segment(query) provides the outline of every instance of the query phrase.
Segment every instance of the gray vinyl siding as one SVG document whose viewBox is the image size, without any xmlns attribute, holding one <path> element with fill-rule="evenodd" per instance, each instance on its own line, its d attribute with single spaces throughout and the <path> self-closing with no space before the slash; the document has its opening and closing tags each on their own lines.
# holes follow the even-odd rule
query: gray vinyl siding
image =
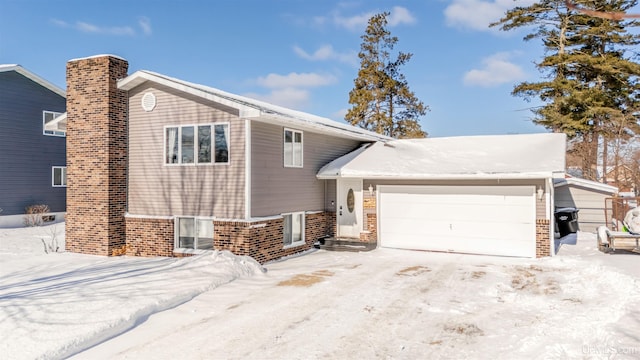
<svg viewBox="0 0 640 360">
<path fill-rule="evenodd" d="M 414 180 L 383 180 L 365 179 L 363 183 L 363 189 L 368 189 L 370 183 L 375 187 L 378 185 L 425 185 L 460 186 L 535 186 L 536 189 L 540 187 L 545 188 L 545 180 L 542 179 L 538 180 L 483 180 L 444 180 L 436 181 Z M 546 201 L 536 199 L 536 219 L 546 219 L 547 217 Z"/>
<path fill-rule="evenodd" d="M 42 110 L 65 112 L 66 102 L 65 98 L 14 71 L 0 72 L 0 206 L 3 210 L 0 216 L 22 214 L 26 206 L 37 204 L 47 204 L 52 212 L 64 212 L 66 208 L 66 187 L 52 187 L 52 166 L 66 166 L 66 138 L 43 135 Z"/>
<path fill-rule="evenodd" d="M 129 161 L 128 212 L 137 215 L 168 216 L 180 215 L 191 216 L 214 216 L 218 218 L 244 218 L 245 180 L 245 123 L 232 110 L 169 88 L 154 84 L 144 84 L 129 92 Z M 193 125 L 210 123 L 229 123 L 229 152 L 230 164 L 202 165 L 164 165 L 164 126 L 179 125 Z M 140 98 L 149 90 L 157 97 L 157 106 L 150 112 L 143 111 Z"/>
<path fill-rule="evenodd" d="M 598 226 L 606 225 L 605 214 L 605 198 L 613 196 L 613 194 L 592 189 L 589 189 L 573 185 L 563 185 L 555 188 L 555 205 L 557 208 L 568 207 L 574 207 L 579 209 L 578 216 L 578 222 L 580 230 L 588 232 L 595 232 Z"/>
<path fill-rule="evenodd" d="M 283 161 L 283 135 L 284 127 L 254 121 L 251 126 L 251 183 L 251 212 L 253 217 L 267 216 L 296 211 L 325 210 L 325 181 L 316 179 L 316 175 L 319 169 L 331 161 L 356 149 L 361 143 L 360 141 L 333 137 L 303 130 L 303 168 L 294 168 L 284 167 Z M 293 130 L 299 129 L 287 127 Z"/>
</svg>

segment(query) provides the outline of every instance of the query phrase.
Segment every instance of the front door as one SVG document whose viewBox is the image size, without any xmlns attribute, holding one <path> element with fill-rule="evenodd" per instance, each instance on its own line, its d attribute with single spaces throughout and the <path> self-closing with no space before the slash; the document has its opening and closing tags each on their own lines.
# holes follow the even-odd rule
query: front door
<svg viewBox="0 0 640 360">
<path fill-rule="evenodd" d="M 359 238 L 362 227 L 362 179 L 338 179 L 337 182 L 337 231 L 339 237 L 344 237 Z"/>
</svg>

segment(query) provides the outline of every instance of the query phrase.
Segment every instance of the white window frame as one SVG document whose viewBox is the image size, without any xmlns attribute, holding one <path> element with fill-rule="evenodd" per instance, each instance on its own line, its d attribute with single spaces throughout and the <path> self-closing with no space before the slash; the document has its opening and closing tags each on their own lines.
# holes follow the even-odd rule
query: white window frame
<svg viewBox="0 0 640 360">
<path fill-rule="evenodd" d="M 211 224 L 211 234 L 213 239 L 214 230 L 213 225 L 213 218 L 209 217 L 182 216 L 181 216 L 174 216 L 174 250 L 183 250 L 200 252 L 205 251 L 210 251 L 215 249 L 215 247 L 212 243 L 212 249 L 198 249 L 198 239 L 199 230 L 198 225 L 200 221 L 205 221 Z M 192 248 L 188 248 L 180 247 L 180 241 L 179 237 L 180 233 L 180 224 L 179 226 L 180 219 L 194 219 L 194 244 Z"/>
<path fill-rule="evenodd" d="M 163 128 L 163 157 L 162 161 L 165 166 L 199 166 L 214 165 L 218 166 L 223 165 L 229 166 L 231 162 L 231 155 L 230 122 L 219 122 L 215 123 L 199 124 L 177 125 L 168 125 Z M 199 146 L 198 131 L 198 127 L 209 126 L 211 133 L 211 161 L 202 163 L 198 161 L 198 150 Z M 227 162 L 215 162 L 215 126 L 226 126 L 227 130 Z M 182 129 L 187 127 L 194 127 L 194 161 L 191 163 L 182 163 Z M 178 151 L 177 155 L 178 159 L 178 163 L 167 163 L 167 128 L 177 128 L 178 147 Z"/>
<path fill-rule="evenodd" d="M 288 248 L 297 247 L 306 244 L 306 240 L 305 235 L 306 231 L 305 220 L 305 211 L 301 212 L 297 212 L 285 213 L 281 214 L 283 217 L 283 248 Z M 296 216 L 300 216 L 301 222 L 300 220 L 301 230 L 301 239 L 297 241 L 293 241 L 293 238 L 290 244 L 287 244 L 287 233 L 293 236 L 291 228 L 288 233 L 285 227 L 285 222 L 286 224 L 285 217 L 290 215 L 292 220 L 289 224 L 293 225 L 293 218 Z"/>
<path fill-rule="evenodd" d="M 52 187 L 67 187 L 67 170 L 66 166 L 53 166 L 52 169 Z M 55 181 L 55 174 L 56 170 L 60 170 L 61 172 L 61 184 L 56 184 Z"/>
<path fill-rule="evenodd" d="M 284 167 L 303 168 L 304 164 L 304 138 L 303 131 L 299 130 L 296 130 L 288 128 L 284 128 L 282 141 L 283 147 L 283 163 Z M 291 162 L 289 165 L 287 162 L 285 154 L 286 150 L 286 133 L 291 131 L 292 135 L 292 144 L 295 144 L 295 135 L 300 133 L 300 148 L 299 152 L 300 164 L 296 165 L 296 156 L 295 145 L 292 149 L 292 153 Z"/>
<path fill-rule="evenodd" d="M 64 114 L 65 113 L 51 111 L 43 110 L 43 116 L 42 114 L 43 124 L 43 135 L 50 136 L 62 137 L 66 137 L 66 131 L 64 130 L 46 130 L 45 125 L 46 127 L 46 115 L 49 114 L 53 114 L 52 120 Z"/>
</svg>

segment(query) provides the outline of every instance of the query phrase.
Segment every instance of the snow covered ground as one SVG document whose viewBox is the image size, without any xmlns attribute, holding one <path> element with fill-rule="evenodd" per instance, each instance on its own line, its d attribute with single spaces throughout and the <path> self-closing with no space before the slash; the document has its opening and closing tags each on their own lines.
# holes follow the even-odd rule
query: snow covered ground
<svg viewBox="0 0 640 360">
<path fill-rule="evenodd" d="M 640 358 L 640 254 L 603 254 L 595 248 L 595 234 L 581 233 L 564 238 L 557 257 L 536 260 L 381 249 L 365 253 L 342 253 L 318 251 L 261 266 L 251 259 L 221 252 L 184 259 L 161 258 L 102 257 L 65 253 L 45 254 L 41 238 L 50 239 L 55 232 L 63 249 L 64 223 L 40 228 L 0 229 L 0 357 L 7 359 L 65 358 L 83 359 L 266 358 L 291 359 L 328 358 L 523 358 L 532 359 L 601 358 Z"/>
</svg>

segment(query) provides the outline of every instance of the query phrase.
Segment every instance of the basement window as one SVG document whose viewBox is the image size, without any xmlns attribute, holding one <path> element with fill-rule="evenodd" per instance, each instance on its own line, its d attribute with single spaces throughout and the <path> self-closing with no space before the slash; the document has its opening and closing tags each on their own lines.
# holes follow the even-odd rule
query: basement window
<svg viewBox="0 0 640 360">
<path fill-rule="evenodd" d="M 175 220 L 175 237 L 174 248 L 179 249 L 208 250 L 213 250 L 213 219 L 207 218 L 185 217 L 177 217 Z"/>
<path fill-rule="evenodd" d="M 293 213 L 283 214 L 283 242 L 285 248 L 290 247 L 299 246 L 305 244 L 305 216 L 304 212 L 297 212 Z"/>
</svg>

